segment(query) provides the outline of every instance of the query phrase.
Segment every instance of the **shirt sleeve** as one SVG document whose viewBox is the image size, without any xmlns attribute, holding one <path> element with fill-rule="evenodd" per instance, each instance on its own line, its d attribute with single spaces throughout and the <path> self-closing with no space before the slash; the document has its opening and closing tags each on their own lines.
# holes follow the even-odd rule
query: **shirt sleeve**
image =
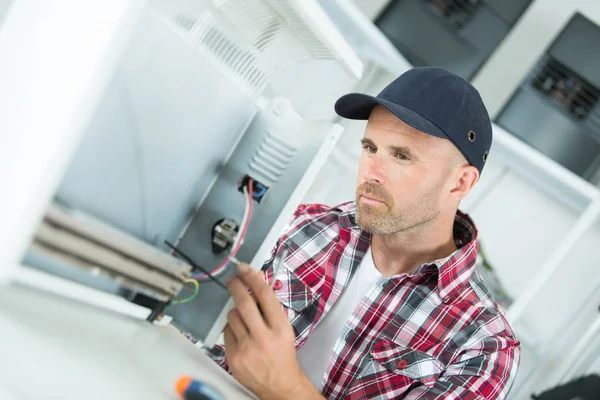
<svg viewBox="0 0 600 400">
<path fill-rule="evenodd" d="M 506 332 L 502 334 L 480 338 L 475 342 L 471 341 L 435 383 L 431 386 L 418 386 L 408 393 L 406 399 L 413 400 L 426 400 L 458 399 L 464 400 L 477 399 L 502 399 L 506 398 L 516 376 L 520 359 L 520 343 L 516 340 L 511 332 Z"/>
<path fill-rule="evenodd" d="M 210 358 L 222 368 L 226 371 L 230 373 L 226 358 L 225 349 L 225 345 L 215 345 L 212 349 L 204 346 L 200 349 Z"/>
</svg>

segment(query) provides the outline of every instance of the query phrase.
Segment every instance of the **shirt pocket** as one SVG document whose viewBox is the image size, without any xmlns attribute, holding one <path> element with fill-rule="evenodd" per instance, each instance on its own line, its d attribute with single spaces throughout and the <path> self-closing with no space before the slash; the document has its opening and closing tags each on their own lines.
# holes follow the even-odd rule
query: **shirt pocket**
<svg viewBox="0 0 600 400">
<path fill-rule="evenodd" d="M 376 363 L 386 370 L 395 374 L 404 376 L 427 385 L 436 381 L 440 376 L 443 371 L 443 365 L 438 359 L 427 353 L 400 345 L 387 338 L 382 338 L 377 340 L 371 349 L 371 355 Z"/>
<path fill-rule="evenodd" d="M 274 278 L 273 289 L 280 302 L 288 311 L 288 315 L 291 320 L 313 303 L 315 296 L 308 286 L 303 283 L 296 275 L 295 272 L 286 268 L 281 268 L 281 269 Z"/>
</svg>

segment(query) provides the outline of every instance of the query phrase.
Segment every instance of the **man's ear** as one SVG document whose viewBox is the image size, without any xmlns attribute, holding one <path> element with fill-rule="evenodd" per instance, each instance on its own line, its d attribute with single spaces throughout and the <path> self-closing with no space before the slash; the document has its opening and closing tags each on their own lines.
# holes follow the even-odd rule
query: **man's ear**
<svg viewBox="0 0 600 400">
<path fill-rule="evenodd" d="M 479 170 L 471 165 L 462 165 L 457 168 L 453 175 L 453 186 L 450 193 L 456 200 L 460 202 L 472 189 L 477 182 L 479 178 Z"/>
</svg>

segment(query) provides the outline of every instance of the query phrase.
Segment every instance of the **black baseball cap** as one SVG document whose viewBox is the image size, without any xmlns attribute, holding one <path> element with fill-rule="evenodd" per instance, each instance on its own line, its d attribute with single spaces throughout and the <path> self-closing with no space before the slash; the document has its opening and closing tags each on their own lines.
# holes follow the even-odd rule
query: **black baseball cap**
<svg viewBox="0 0 600 400">
<path fill-rule="evenodd" d="M 409 70 L 392 82 L 375 97 L 365 94 L 353 93 L 342 96 L 335 104 L 335 112 L 346 119 L 367 120 L 376 104 L 383 106 L 405 123 L 418 130 L 437 137 L 450 140 L 465 157 L 470 164 L 478 169 L 481 174 L 489 153 L 492 142 L 492 128 L 489 116 L 479 92 L 466 80 L 444 69 L 435 67 L 416 67 Z"/>
</svg>

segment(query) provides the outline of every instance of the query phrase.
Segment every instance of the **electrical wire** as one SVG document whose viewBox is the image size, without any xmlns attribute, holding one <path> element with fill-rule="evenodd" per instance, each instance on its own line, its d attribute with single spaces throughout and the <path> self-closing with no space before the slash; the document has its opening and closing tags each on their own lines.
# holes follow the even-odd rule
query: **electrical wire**
<svg viewBox="0 0 600 400">
<path fill-rule="evenodd" d="M 234 242 L 232 248 L 232 252 L 229 257 L 230 258 L 234 257 L 237 253 L 242 244 L 245 237 L 246 231 L 248 227 L 252 213 L 253 202 L 253 181 L 249 179 L 248 183 L 248 187 L 244 188 L 245 200 L 246 201 L 244 215 L 241 222 L 242 230 Z"/>
<path fill-rule="evenodd" d="M 243 243 L 252 214 L 253 202 L 253 180 L 249 178 L 247 187 L 244 187 L 245 203 L 246 203 L 245 208 L 244 215 L 241 222 L 241 229 L 232 246 L 232 250 L 222 263 L 213 270 L 208 275 L 204 273 L 193 275 L 192 278 L 203 281 L 210 279 L 209 275 L 218 275 L 226 269 L 230 262 L 239 263 L 235 257 Z"/>
<path fill-rule="evenodd" d="M 182 251 L 169 242 L 165 240 L 164 243 L 173 250 L 174 254 L 182 258 L 191 265 L 195 268 L 200 270 L 204 272 L 207 276 L 217 284 L 224 290 L 228 290 L 226 286 L 219 280 L 211 275 L 209 271 L 205 270 L 204 268 L 197 264 L 188 256 Z"/>
<path fill-rule="evenodd" d="M 199 291 L 199 284 L 197 280 L 195 279 L 191 279 L 191 278 L 184 281 L 187 283 L 193 283 L 194 285 L 194 290 L 193 294 L 186 298 L 179 300 L 175 300 L 171 302 L 172 305 L 183 304 L 192 301 L 198 295 Z"/>
<path fill-rule="evenodd" d="M 244 215 L 241 224 L 241 229 L 234 242 L 230 253 L 220 265 L 210 272 L 210 275 L 217 275 L 223 272 L 231 261 L 239 263 L 235 257 L 243 242 L 250 220 L 252 212 L 252 202 L 253 184 L 252 180 L 248 180 L 248 187 L 249 191 L 244 188 L 246 204 Z M 206 273 L 201 273 L 193 276 L 195 278 L 202 281 L 210 279 Z"/>
</svg>

